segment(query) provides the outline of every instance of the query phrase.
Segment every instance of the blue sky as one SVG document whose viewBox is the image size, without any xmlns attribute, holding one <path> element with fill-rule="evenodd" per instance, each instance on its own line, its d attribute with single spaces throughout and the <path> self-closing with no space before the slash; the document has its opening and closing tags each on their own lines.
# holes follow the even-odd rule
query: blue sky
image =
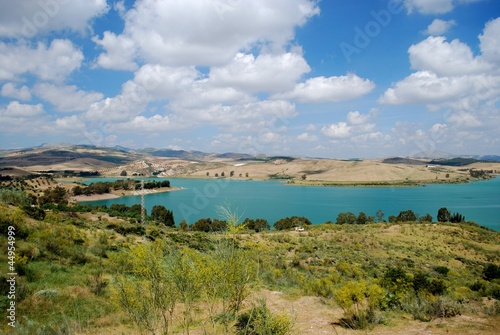
<svg viewBox="0 0 500 335">
<path fill-rule="evenodd" d="M 166 0 L 111 1 L 99 0 L 0 0 L 0 149 L 17 148 L 50 143 L 92 144 L 99 146 L 153 147 L 216 152 L 238 152 L 340 158 L 374 158 L 378 157 L 453 154 L 500 154 L 500 2 L 496 0 L 322 0 L 186 0 L 182 1 Z"/>
</svg>

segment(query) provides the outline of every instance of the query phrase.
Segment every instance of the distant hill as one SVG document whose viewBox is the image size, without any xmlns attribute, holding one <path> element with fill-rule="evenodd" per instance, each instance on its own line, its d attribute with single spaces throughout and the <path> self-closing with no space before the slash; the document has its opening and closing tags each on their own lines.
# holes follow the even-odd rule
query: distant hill
<svg viewBox="0 0 500 335">
<path fill-rule="evenodd" d="M 446 159 L 438 159 L 430 161 L 429 164 L 436 165 L 459 166 L 463 166 L 468 165 L 479 162 L 481 161 L 479 160 L 471 158 L 454 157 L 456 158 Z"/>
<path fill-rule="evenodd" d="M 9 152 L 0 157 L 0 167 L 13 166 L 23 167 L 36 166 L 46 166 L 78 160 L 87 160 L 90 168 L 92 168 L 92 162 L 95 162 L 96 167 L 100 165 L 99 162 L 104 162 L 118 165 L 130 162 L 136 158 L 126 153 L 110 148 L 100 148 L 93 146 L 78 145 L 74 146 L 58 148 L 50 147 L 40 147 Z"/>
<path fill-rule="evenodd" d="M 500 156 L 496 155 L 485 155 L 480 157 L 480 159 L 483 161 L 487 161 L 500 162 Z"/>
<path fill-rule="evenodd" d="M 382 162 L 388 164 L 397 164 L 416 165 L 424 165 L 428 164 L 424 161 L 419 160 L 415 159 L 398 157 L 394 157 L 392 158 L 388 158 L 383 160 Z"/>
</svg>

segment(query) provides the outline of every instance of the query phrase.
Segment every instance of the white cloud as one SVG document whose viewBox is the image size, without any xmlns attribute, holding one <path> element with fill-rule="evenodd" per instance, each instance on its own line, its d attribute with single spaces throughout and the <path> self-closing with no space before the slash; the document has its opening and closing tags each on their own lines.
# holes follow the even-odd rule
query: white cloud
<svg viewBox="0 0 500 335">
<path fill-rule="evenodd" d="M 409 48 L 410 61 L 413 69 L 418 70 L 428 70 L 440 76 L 456 76 L 483 72 L 491 69 L 491 65 L 484 62 L 480 59 L 473 56 L 471 49 L 465 44 L 455 39 L 450 43 L 446 42 L 445 37 L 440 36 L 436 37 L 429 37 L 425 40 Z"/>
<path fill-rule="evenodd" d="M 17 101 L 12 101 L 4 108 L 0 108 L 0 134 L 20 134 L 25 137 L 42 134 L 46 134 L 49 128 L 47 126 L 49 122 L 47 115 L 45 112 L 42 104 L 38 104 L 34 105 L 30 104 L 22 104 Z"/>
<path fill-rule="evenodd" d="M 422 14 L 440 14 L 447 13 L 453 10 L 454 7 L 453 0 L 405 0 L 404 3 L 407 9 L 408 13 L 412 13 L 416 11 Z"/>
<path fill-rule="evenodd" d="M 88 27 L 89 21 L 95 17 L 104 14 L 108 10 L 106 0 L 24 0 L 20 1 L 2 1 L 2 9 L 0 12 L 0 37 L 17 38 L 30 38 L 38 35 L 56 31 L 69 30 L 80 32 L 84 32 Z"/>
<path fill-rule="evenodd" d="M 85 129 L 85 124 L 79 116 L 75 115 L 65 117 L 56 119 L 55 122 L 55 126 L 58 131 L 60 131 L 65 132 L 69 134 L 76 135 L 76 134 L 81 135 L 84 133 Z"/>
<path fill-rule="evenodd" d="M 434 19 L 431 24 L 427 27 L 426 34 L 434 36 L 439 35 L 441 35 L 445 33 L 452 27 L 456 25 L 456 21 L 454 20 L 449 20 L 447 21 L 439 19 Z"/>
<path fill-rule="evenodd" d="M 97 37 L 91 38 L 95 43 L 106 49 L 106 52 L 99 55 L 97 59 L 97 65 L 103 68 L 118 70 L 123 70 L 132 71 L 136 69 L 137 65 L 134 61 L 137 49 L 134 42 L 132 39 L 125 37 L 119 37 L 112 32 L 106 31 L 102 39 L 100 41 Z"/>
<path fill-rule="evenodd" d="M 419 71 L 396 83 L 393 87 L 388 89 L 379 100 L 380 103 L 397 105 L 402 104 L 411 104 L 422 103 L 424 104 L 437 103 L 463 96 L 469 92 L 471 87 L 467 77 L 447 78 L 449 77 L 439 77 L 435 74 L 429 71 Z"/>
<path fill-rule="evenodd" d="M 321 129 L 321 132 L 328 137 L 333 138 L 346 138 L 350 136 L 351 136 L 351 126 L 344 122 L 338 122 L 340 123 L 333 124 L 326 126 Z"/>
<path fill-rule="evenodd" d="M 0 53 L 2 56 L 0 63 L 0 80 L 17 80 L 20 75 L 27 73 L 33 74 L 43 80 L 56 81 L 63 81 L 71 72 L 80 67 L 84 57 L 81 51 L 75 48 L 70 40 L 54 39 L 48 48 L 42 41 L 38 43 L 34 49 L 25 44 L 8 44 L 0 41 Z"/>
<path fill-rule="evenodd" d="M 495 19 L 487 23 L 483 32 L 479 37 L 480 41 L 480 48 L 482 53 L 482 57 L 487 61 L 497 65 L 500 63 L 500 17 Z"/>
<path fill-rule="evenodd" d="M 277 94 L 276 97 L 283 98 L 295 99 L 301 102 L 313 103 L 332 102 L 354 99 L 368 93 L 374 89 L 375 85 L 372 81 L 358 77 L 358 76 L 351 73 L 345 76 L 334 76 L 327 78 L 322 76 L 320 77 L 311 78 L 302 83 L 297 84 L 293 91 L 281 94 Z"/>
<path fill-rule="evenodd" d="M 446 124 L 440 123 L 436 123 L 430 128 L 429 132 L 432 136 L 434 138 L 438 137 L 442 137 L 448 130 L 448 126 Z"/>
<path fill-rule="evenodd" d="M 21 104 L 17 101 L 11 101 L 6 108 L 2 110 L 0 108 L 0 115 L 4 116 L 21 118 L 32 117 L 37 116 L 44 113 L 44 110 L 42 104 L 31 105 L 29 104 Z"/>
<path fill-rule="evenodd" d="M 7 83 L 2 86 L 0 93 L 2 96 L 16 99 L 21 100 L 30 100 L 31 98 L 31 94 L 30 90 L 27 86 L 23 86 L 19 88 L 16 87 L 14 83 Z"/>
<path fill-rule="evenodd" d="M 78 89 L 77 86 L 58 86 L 47 83 L 36 84 L 34 88 L 34 93 L 44 100 L 56 106 L 57 110 L 64 112 L 86 111 L 92 103 L 96 102 L 102 99 L 103 95 L 97 92 L 86 92 Z"/>
<path fill-rule="evenodd" d="M 101 57 L 99 62 L 100 66 L 112 66 L 114 58 L 118 58 L 118 63 L 131 65 L 135 55 L 146 62 L 171 66 L 196 65 L 212 65 L 223 64 L 232 59 L 237 52 L 250 49 L 258 45 L 278 49 L 286 45 L 294 37 L 294 28 L 303 24 L 311 17 L 320 13 L 316 2 L 311 0 L 280 0 L 274 1 L 258 0 L 250 2 L 231 2 L 227 4 L 218 0 L 207 1 L 187 0 L 181 2 L 167 1 L 143 0 L 136 2 L 134 8 L 124 14 L 125 28 L 122 34 L 112 38 L 109 36 L 97 41 L 103 48 L 108 57 L 105 62 Z M 132 40 L 135 52 L 128 52 L 126 56 L 130 59 L 125 61 L 124 56 L 112 51 L 129 44 Z M 186 21 L 186 17 L 192 18 Z"/>
<path fill-rule="evenodd" d="M 481 41 L 480 47 L 481 55 L 474 56 L 469 46 L 457 40 L 447 43 L 444 37 L 431 37 L 409 48 L 410 60 L 413 69 L 420 70 L 392 85 L 379 100 L 380 103 L 393 104 L 427 104 L 431 110 L 437 110 L 441 108 L 450 108 L 454 111 L 463 110 L 469 110 L 472 105 L 476 110 L 482 103 L 492 106 L 497 102 L 500 91 L 500 75 L 498 71 L 498 56 L 500 52 L 500 17 L 487 23 L 483 32 L 479 37 Z"/>
<path fill-rule="evenodd" d="M 357 125 L 363 124 L 367 122 L 370 117 L 370 115 L 368 114 L 363 115 L 358 111 L 352 111 L 347 114 L 347 119 L 350 124 Z"/>
<path fill-rule="evenodd" d="M 154 115 L 154 116 L 148 118 L 143 116 L 137 116 L 127 122 L 116 125 L 116 130 L 124 132 L 135 132 L 144 133 L 149 132 L 151 133 L 168 131 L 176 129 L 178 130 L 179 126 L 172 123 L 169 116 Z"/>
<path fill-rule="evenodd" d="M 266 129 L 271 129 L 276 130 L 276 122 L 286 123 L 287 119 L 292 118 L 297 115 L 294 105 L 287 101 L 281 100 L 264 100 L 255 102 L 243 104 L 223 105 L 216 105 L 209 107 L 198 109 L 193 109 L 177 112 L 178 117 L 184 120 L 183 123 L 212 125 L 220 127 L 226 131 L 231 132 L 248 131 L 250 130 L 254 132 Z"/>
<path fill-rule="evenodd" d="M 318 137 L 316 135 L 312 135 L 306 132 L 297 136 L 297 139 L 301 141 L 310 142 L 314 142 L 318 140 Z"/>
<path fill-rule="evenodd" d="M 446 120 L 455 126 L 457 126 L 462 129 L 479 127 L 483 125 L 482 123 L 474 113 L 470 112 L 462 111 L 458 111 L 460 112 L 455 112 L 449 115 L 448 119 Z"/>
<path fill-rule="evenodd" d="M 304 74 L 310 71 L 309 66 L 301 54 L 289 52 L 274 55 L 268 54 L 261 54 L 256 57 L 252 54 L 238 53 L 230 63 L 224 66 L 212 67 L 210 71 L 209 78 L 210 83 L 216 86 L 229 86 L 249 93 L 268 92 L 278 92 L 292 89 L 298 79 Z"/>
</svg>

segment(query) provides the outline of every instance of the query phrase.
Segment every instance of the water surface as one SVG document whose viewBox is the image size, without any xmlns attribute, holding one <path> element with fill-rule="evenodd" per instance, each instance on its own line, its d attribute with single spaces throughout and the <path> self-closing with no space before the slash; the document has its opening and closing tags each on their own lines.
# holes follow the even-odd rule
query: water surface
<svg viewBox="0 0 500 335">
<path fill-rule="evenodd" d="M 410 209 L 421 215 L 430 213 L 435 221 L 439 208 L 446 206 L 451 213 L 458 212 L 467 219 L 496 230 L 500 230 L 500 178 L 463 184 L 434 184 L 417 187 L 340 187 L 296 186 L 286 185 L 279 181 L 250 181 L 219 179 L 190 179 L 170 178 L 171 186 L 184 188 L 179 191 L 145 195 L 145 205 L 149 213 L 154 205 L 159 204 L 173 210 L 176 223 L 184 219 L 190 224 L 203 217 L 221 218 L 216 209 L 221 205 L 230 206 L 233 211 L 237 211 L 242 218 L 265 218 L 272 224 L 279 219 L 294 215 L 307 217 L 314 223 L 322 223 L 328 221 L 335 221 L 338 213 L 350 211 L 357 215 L 361 211 L 373 216 L 380 209 L 385 215 L 385 220 L 390 215 L 397 215 L 402 210 Z M 122 203 L 130 206 L 141 202 L 141 196 L 130 196 L 122 198 L 92 202 L 94 204 L 105 204 Z M 116 180 L 114 179 L 94 178 L 87 182 Z"/>
</svg>

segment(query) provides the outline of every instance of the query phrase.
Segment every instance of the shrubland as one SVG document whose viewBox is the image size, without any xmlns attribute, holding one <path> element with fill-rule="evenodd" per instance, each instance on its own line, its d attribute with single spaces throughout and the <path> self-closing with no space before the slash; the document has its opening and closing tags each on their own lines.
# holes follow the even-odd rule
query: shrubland
<svg viewBox="0 0 500 335">
<path fill-rule="evenodd" d="M 498 322 L 500 309 L 500 233 L 472 223 L 429 222 L 425 220 L 401 221 L 403 217 L 414 219 L 408 209 L 391 222 L 376 222 L 365 215 L 344 215 L 339 220 L 354 224 L 312 224 L 304 218 L 292 217 L 280 220 L 283 230 L 269 229 L 267 222 L 250 219 L 239 222 L 237 215 L 229 210 L 222 211 L 224 217 L 198 222 L 199 231 L 186 223 L 183 229 L 172 226 L 169 212 L 157 208 L 142 227 L 135 218 L 138 210 L 116 206 L 112 209 L 57 205 L 40 208 L 28 206 L 29 198 L 13 191 L 0 197 L 0 262 L 3 274 L 7 273 L 8 227 L 15 229 L 16 311 L 16 327 L 12 328 L 4 321 L 0 326 L 4 333 L 21 334 L 303 334 L 317 325 L 299 323 L 297 312 L 277 303 L 267 292 L 277 292 L 291 301 L 311 296 L 319 300 L 322 307 L 336 312 L 326 323 L 332 333 L 379 327 L 388 333 L 399 320 L 413 320 L 424 323 L 466 315 L 483 318 L 489 322 Z M 7 296 L 7 277 L 2 277 L 0 304 L 2 320 L 6 320 Z M 32 215 L 33 208 L 40 209 L 45 215 Z M 467 329 L 454 329 L 454 333 L 466 333 Z M 294 227 L 302 227 L 301 231 L 289 230 Z"/>
</svg>

